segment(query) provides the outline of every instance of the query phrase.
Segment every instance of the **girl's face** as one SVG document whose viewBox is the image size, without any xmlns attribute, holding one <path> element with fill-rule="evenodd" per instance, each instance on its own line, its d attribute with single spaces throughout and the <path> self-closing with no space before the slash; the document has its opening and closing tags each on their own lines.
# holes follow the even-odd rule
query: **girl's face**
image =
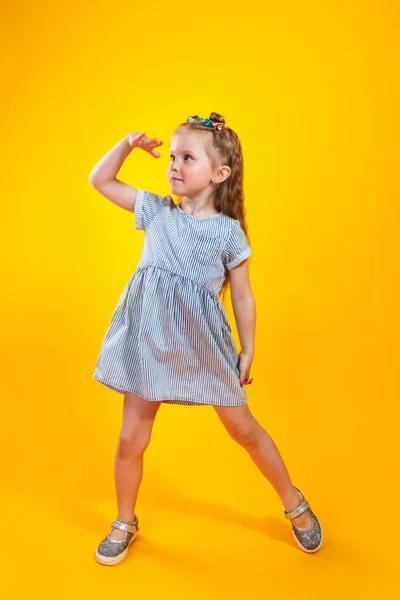
<svg viewBox="0 0 400 600">
<path fill-rule="evenodd" d="M 168 179 L 173 193 L 179 196 L 192 197 L 197 195 L 206 191 L 212 192 L 215 188 L 219 178 L 217 176 L 213 182 L 213 177 L 217 175 L 218 169 L 214 170 L 210 159 L 206 152 L 203 143 L 202 136 L 192 132 L 181 132 L 173 135 L 171 139 L 170 156 L 170 161 L 167 173 Z"/>
</svg>

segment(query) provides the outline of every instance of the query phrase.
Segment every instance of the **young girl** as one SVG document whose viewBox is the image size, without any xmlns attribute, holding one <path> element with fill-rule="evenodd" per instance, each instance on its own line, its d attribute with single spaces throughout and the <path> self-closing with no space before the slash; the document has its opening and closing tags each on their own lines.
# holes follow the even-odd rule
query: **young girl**
<svg viewBox="0 0 400 600">
<path fill-rule="evenodd" d="M 136 189 L 117 179 L 122 163 L 134 148 L 140 148 L 156 158 L 161 156 L 155 149 L 164 143 L 141 132 L 127 135 L 99 161 L 90 174 L 89 182 L 104 196 L 122 208 L 134 213 L 135 228 L 145 231 L 143 248 L 138 265 L 119 299 L 104 339 L 93 377 L 106 386 L 124 395 L 123 420 L 115 458 L 115 477 L 118 514 L 106 536 L 96 550 L 96 561 L 106 565 L 115 565 L 124 559 L 139 530 L 135 506 L 143 472 L 143 455 L 149 443 L 154 420 L 161 403 L 188 405 L 212 405 L 230 436 L 242 446 L 279 495 L 283 505 L 285 517 L 291 520 L 294 539 L 305 552 L 316 552 L 322 544 L 321 525 L 300 490 L 294 486 L 275 443 L 249 410 L 244 386 L 254 381 L 250 376 L 254 350 L 255 305 L 249 281 L 248 259 L 252 252 L 248 244 L 244 215 L 243 164 L 241 145 L 237 135 L 219 114 L 212 112 L 208 120 L 194 115 L 178 126 L 171 138 L 170 161 L 167 174 L 171 190 L 181 201 L 176 205 L 169 195 L 163 196 L 141 189 Z M 223 305 L 219 299 L 229 284 L 231 289 L 231 298 L 242 349 L 237 352 Z"/>
</svg>

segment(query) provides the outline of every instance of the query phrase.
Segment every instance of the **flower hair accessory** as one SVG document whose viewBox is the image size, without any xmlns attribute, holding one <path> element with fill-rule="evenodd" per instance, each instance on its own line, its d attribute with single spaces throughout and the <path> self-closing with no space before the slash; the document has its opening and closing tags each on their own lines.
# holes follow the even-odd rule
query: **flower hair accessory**
<svg viewBox="0 0 400 600">
<path fill-rule="evenodd" d="M 204 117 L 200 117 L 196 115 L 188 117 L 187 122 L 194 122 L 196 121 L 208 127 L 213 127 L 218 130 L 222 130 L 225 124 L 225 121 L 217 121 L 209 118 L 205 119 Z"/>
</svg>

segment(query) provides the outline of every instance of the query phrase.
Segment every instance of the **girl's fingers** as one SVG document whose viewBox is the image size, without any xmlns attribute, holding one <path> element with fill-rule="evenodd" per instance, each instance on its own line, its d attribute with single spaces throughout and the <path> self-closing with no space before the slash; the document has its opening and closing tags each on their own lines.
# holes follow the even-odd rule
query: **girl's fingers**
<svg viewBox="0 0 400 600">
<path fill-rule="evenodd" d="M 159 142 L 158 141 L 150 143 L 149 143 L 148 147 L 148 151 L 152 153 L 155 148 L 161 145 L 162 145 L 163 142 Z"/>
<path fill-rule="evenodd" d="M 133 138 L 130 138 L 131 145 L 138 145 L 143 149 L 147 151 L 156 157 L 162 156 L 158 153 L 153 153 L 154 148 L 159 146 L 165 143 L 161 140 L 157 140 L 155 137 L 151 138 L 146 137 L 146 133 L 142 132 Z"/>
</svg>

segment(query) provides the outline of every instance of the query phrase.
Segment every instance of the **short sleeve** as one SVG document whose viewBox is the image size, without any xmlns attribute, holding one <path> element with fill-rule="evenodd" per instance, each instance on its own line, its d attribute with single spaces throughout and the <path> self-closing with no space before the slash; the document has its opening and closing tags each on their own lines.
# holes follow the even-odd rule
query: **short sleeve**
<svg viewBox="0 0 400 600">
<path fill-rule="evenodd" d="M 223 261 L 228 270 L 230 270 L 238 265 L 246 259 L 252 254 L 252 250 L 250 248 L 245 234 L 239 222 L 236 218 L 233 222 L 228 240 L 224 250 Z"/>
<path fill-rule="evenodd" d="M 173 200 L 169 195 L 163 196 L 141 189 L 137 189 L 134 211 L 134 216 L 135 228 L 138 230 L 146 230 L 150 223 L 164 206 L 169 206 L 173 204 Z"/>
</svg>

